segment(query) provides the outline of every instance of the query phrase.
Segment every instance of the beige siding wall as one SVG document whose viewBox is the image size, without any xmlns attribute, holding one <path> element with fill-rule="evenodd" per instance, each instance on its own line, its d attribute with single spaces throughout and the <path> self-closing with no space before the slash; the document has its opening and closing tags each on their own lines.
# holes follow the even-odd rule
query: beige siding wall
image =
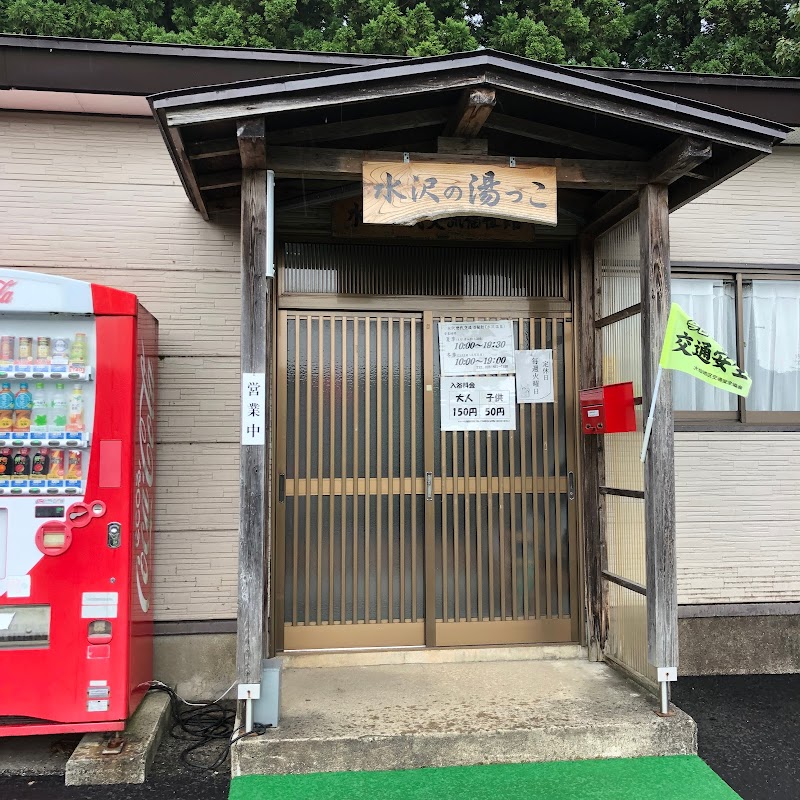
<svg viewBox="0 0 800 800">
<path fill-rule="evenodd" d="M 673 261 L 693 261 L 787 263 L 800 264 L 800 146 L 778 146 L 773 154 L 755 164 L 671 215 L 671 253 Z"/>
<path fill-rule="evenodd" d="M 237 225 L 204 222 L 190 205 L 153 121 L 55 115 L 0 114 L 0 263 L 97 282 L 135 292 L 160 321 L 158 493 L 155 569 L 156 617 L 161 620 L 235 617 L 237 561 L 238 451 L 239 248 Z"/>
<path fill-rule="evenodd" d="M 800 600 L 800 454 L 800 433 L 764 433 L 743 431 L 719 433 L 676 433 L 679 597 L 680 603 L 721 603 Z M 671 215 L 671 248 L 673 261 L 748 263 L 784 263 L 800 265 L 800 147 L 788 145 Z"/>
<path fill-rule="evenodd" d="M 679 603 L 716 603 L 800 600 L 800 432 L 686 433 L 676 433 L 676 495 L 678 530 Z"/>
</svg>

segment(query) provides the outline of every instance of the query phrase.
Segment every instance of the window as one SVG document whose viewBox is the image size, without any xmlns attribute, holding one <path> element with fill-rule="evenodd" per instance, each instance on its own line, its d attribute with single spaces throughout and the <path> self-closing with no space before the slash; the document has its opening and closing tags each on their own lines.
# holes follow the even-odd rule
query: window
<svg viewBox="0 0 800 800">
<path fill-rule="evenodd" d="M 734 360 L 743 365 L 753 381 L 749 398 L 740 400 L 736 395 L 724 392 L 680 372 L 672 372 L 675 421 L 700 427 L 706 422 L 727 420 L 733 423 L 800 424 L 800 273 L 783 275 L 731 273 L 718 275 L 682 274 L 676 271 L 672 283 L 672 299 L 711 334 Z"/>
<path fill-rule="evenodd" d="M 672 279 L 672 300 L 680 305 L 688 315 L 713 335 L 727 353 L 735 360 L 736 348 L 736 309 L 735 282 L 725 279 Z M 734 412 L 738 409 L 736 396 L 716 388 L 685 373 L 674 371 L 672 375 L 674 407 L 676 411 L 721 411 Z"/>
<path fill-rule="evenodd" d="M 745 353 L 745 369 L 754 381 L 747 402 L 747 409 L 756 412 L 800 412 L 800 281 L 768 280 L 752 280 L 743 284 L 743 325 Z"/>
</svg>

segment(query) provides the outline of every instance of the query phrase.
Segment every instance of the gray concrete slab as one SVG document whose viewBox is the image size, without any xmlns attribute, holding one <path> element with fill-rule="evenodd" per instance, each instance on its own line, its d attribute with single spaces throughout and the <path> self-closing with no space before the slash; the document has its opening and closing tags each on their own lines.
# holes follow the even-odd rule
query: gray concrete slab
<svg viewBox="0 0 800 800">
<path fill-rule="evenodd" d="M 0 775 L 19 776 L 63 775 L 69 758 L 81 739 L 81 734 L 58 734 L 53 735 L 10 737 L 0 738 Z"/>
<path fill-rule="evenodd" d="M 696 753 L 696 726 L 683 711 L 666 720 L 656 715 L 656 700 L 608 666 L 577 659 L 571 660 L 388 665 L 284 670 L 280 726 L 261 735 L 243 738 L 232 749 L 232 775 L 305 773 L 330 771 L 408 769 L 420 767 Z"/>
<path fill-rule="evenodd" d="M 105 784 L 144 783 L 148 769 L 152 763 L 163 734 L 169 723 L 169 698 L 167 694 L 159 692 L 147 694 L 121 734 L 86 734 L 67 761 L 65 773 L 65 785 L 70 786 L 80 786 Z M 106 755 L 102 752 L 112 735 L 121 737 L 125 743 L 121 753 Z"/>
</svg>

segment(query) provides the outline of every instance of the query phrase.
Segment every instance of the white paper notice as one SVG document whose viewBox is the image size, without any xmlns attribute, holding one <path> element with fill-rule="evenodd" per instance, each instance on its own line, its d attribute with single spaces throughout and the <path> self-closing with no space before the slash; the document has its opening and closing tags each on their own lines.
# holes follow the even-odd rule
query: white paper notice
<svg viewBox="0 0 800 800">
<path fill-rule="evenodd" d="M 13 613 L 0 613 L 0 630 L 8 630 L 16 613 L 12 612 Z"/>
<path fill-rule="evenodd" d="M 447 431 L 464 430 L 516 430 L 516 414 L 514 380 L 513 376 L 492 377 L 445 378 L 441 379 L 441 430 Z"/>
<path fill-rule="evenodd" d="M 242 373 L 241 445 L 265 445 L 266 439 L 266 378 L 265 373 Z"/>
<path fill-rule="evenodd" d="M 554 402 L 553 369 L 553 354 L 552 349 L 541 349 L 539 350 L 521 350 L 515 351 L 516 372 L 517 403 L 549 403 Z"/>
<path fill-rule="evenodd" d="M 6 593 L 9 598 L 25 598 L 30 597 L 31 591 L 31 580 L 30 575 L 25 575 L 21 576 L 8 576 L 6 580 Z"/>
<path fill-rule="evenodd" d="M 514 372 L 514 345 L 513 326 L 510 320 L 490 320 L 484 321 L 449 323 L 439 323 L 440 376 L 488 375 L 486 374 L 510 374 Z"/>
</svg>

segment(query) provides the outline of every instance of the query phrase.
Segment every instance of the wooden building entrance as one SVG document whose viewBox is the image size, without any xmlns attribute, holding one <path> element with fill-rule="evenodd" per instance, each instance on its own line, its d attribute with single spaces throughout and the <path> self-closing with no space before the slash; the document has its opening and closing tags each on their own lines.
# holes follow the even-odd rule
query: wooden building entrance
<svg viewBox="0 0 800 800">
<path fill-rule="evenodd" d="M 494 262 L 495 294 L 529 290 L 551 271 L 550 298 L 421 296 L 425 287 L 407 282 L 404 296 L 382 294 L 395 287 L 369 284 L 380 296 L 282 295 L 281 305 L 317 306 L 278 311 L 278 418 L 285 427 L 277 448 L 276 590 L 277 649 L 296 649 L 423 645 L 434 646 L 578 641 L 573 330 L 563 251 L 510 250 L 510 264 L 503 265 L 503 251 L 484 251 Z M 517 405 L 515 431 L 441 431 L 438 322 L 511 318 L 517 349 L 553 349 L 556 396 L 553 404 Z M 487 283 L 487 267 L 463 267 L 457 251 L 451 253 L 439 290 L 448 291 L 447 281 Z M 290 255 L 283 283 L 314 280 L 312 267 L 294 266 Z M 357 269 L 367 272 L 374 247 L 354 248 L 367 262 Z M 418 263 L 423 248 L 402 248 L 410 264 Z M 301 245 L 292 252 L 301 263 L 307 252 Z M 337 281 L 347 281 L 347 267 L 338 270 Z"/>
</svg>

